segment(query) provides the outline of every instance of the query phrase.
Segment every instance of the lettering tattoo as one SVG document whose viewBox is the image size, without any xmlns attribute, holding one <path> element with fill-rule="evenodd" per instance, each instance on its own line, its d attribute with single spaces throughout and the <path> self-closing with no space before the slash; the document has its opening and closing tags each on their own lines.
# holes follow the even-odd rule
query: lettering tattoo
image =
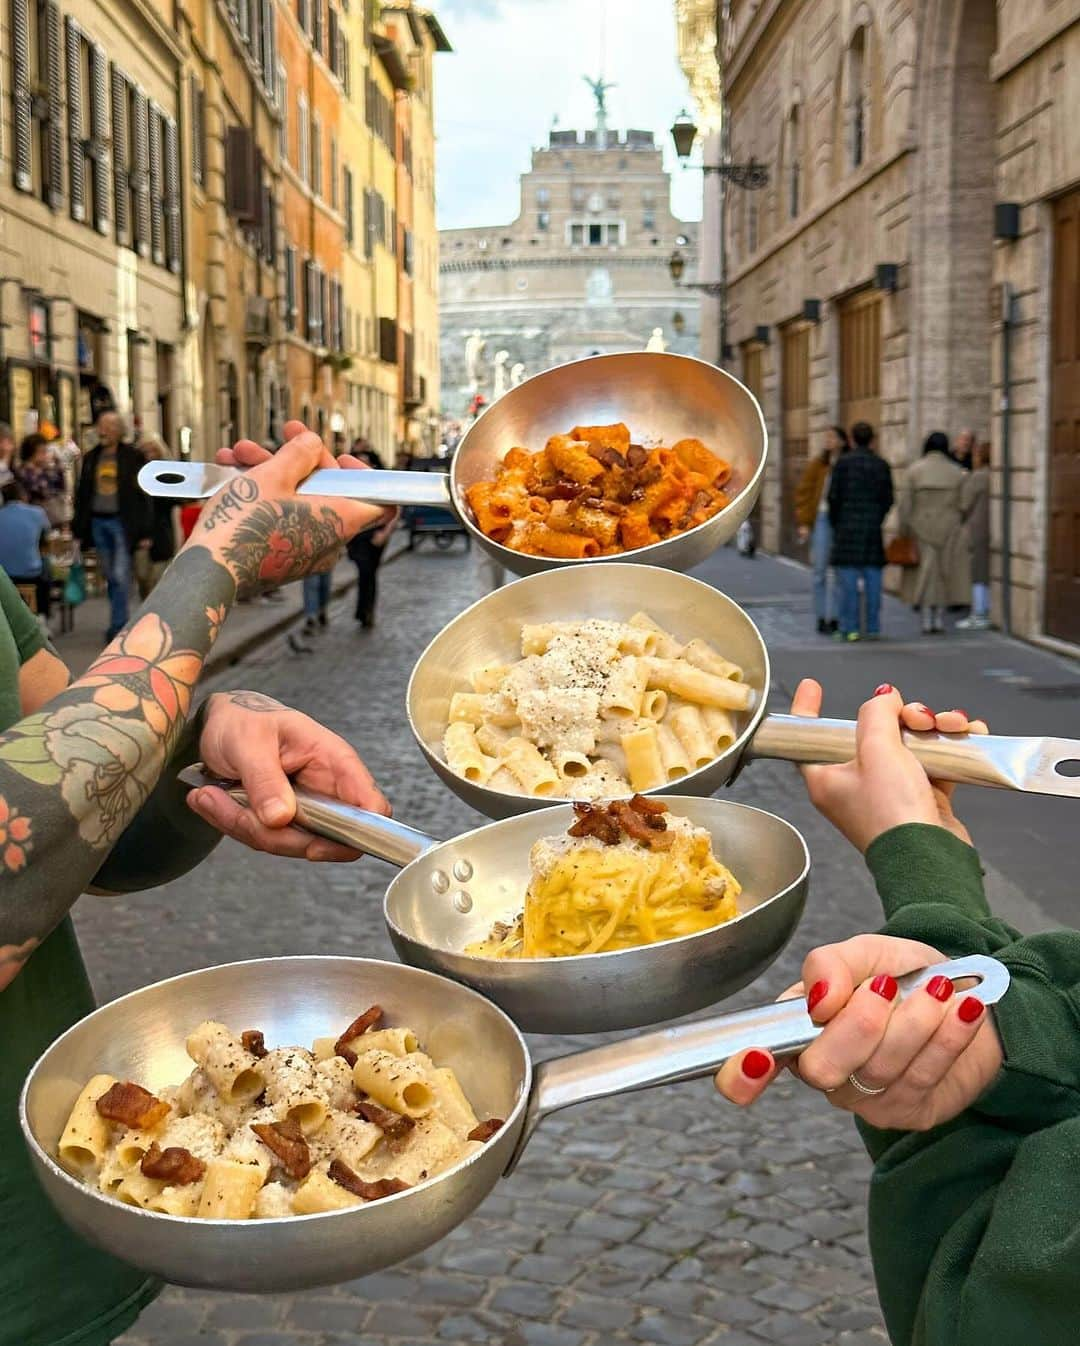
<svg viewBox="0 0 1080 1346">
<path fill-rule="evenodd" d="M 267 587 L 275 587 L 306 575 L 330 569 L 341 553 L 345 540 L 343 524 L 336 512 L 328 506 L 315 506 L 290 500 L 263 501 L 245 512 L 222 547 L 221 556 L 235 576 L 239 595 L 243 597 Z"/>
<path fill-rule="evenodd" d="M 219 493 L 213 504 L 199 520 L 205 530 L 212 533 L 219 525 L 229 523 L 259 497 L 259 488 L 256 480 L 248 476 L 240 475 L 223 491 Z"/>
<path fill-rule="evenodd" d="M 80 893 L 89 886 L 107 854 L 153 790 L 178 739 L 191 706 L 193 689 L 237 589 L 232 573 L 203 546 L 182 550 L 132 624 L 108 647 L 83 676 L 36 713 L 25 717 L 0 736 L 0 991 L 11 981 L 37 946 L 64 917 Z"/>
</svg>

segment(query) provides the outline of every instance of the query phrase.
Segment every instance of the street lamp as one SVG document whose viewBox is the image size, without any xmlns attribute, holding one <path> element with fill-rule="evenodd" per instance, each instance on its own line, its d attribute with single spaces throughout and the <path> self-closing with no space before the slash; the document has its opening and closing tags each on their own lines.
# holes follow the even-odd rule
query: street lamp
<svg viewBox="0 0 1080 1346">
<path fill-rule="evenodd" d="M 681 281 L 686 265 L 686 258 L 677 247 L 668 261 L 668 269 L 674 283 L 681 288 L 700 290 L 710 296 L 715 296 L 722 293 L 724 286 L 722 281 L 699 282 Z"/>
<path fill-rule="evenodd" d="M 736 164 L 725 162 L 718 164 L 705 163 L 694 165 L 687 162 L 697 135 L 697 127 L 687 111 L 683 109 L 676 118 L 670 129 L 677 156 L 684 168 L 696 168 L 706 175 L 717 173 L 737 186 L 746 190 L 760 190 L 767 186 L 769 181 L 768 168 L 752 157 L 748 163 Z"/>
</svg>

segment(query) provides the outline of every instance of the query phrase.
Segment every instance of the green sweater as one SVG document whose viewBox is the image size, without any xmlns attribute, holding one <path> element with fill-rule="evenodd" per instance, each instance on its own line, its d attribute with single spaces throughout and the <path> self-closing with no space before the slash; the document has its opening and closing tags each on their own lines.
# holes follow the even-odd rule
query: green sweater
<svg viewBox="0 0 1080 1346">
<path fill-rule="evenodd" d="M 883 1131 L 859 1124 L 875 1166 L 869 1202 L 870 1244 L 881 1303 L 893 1346 L 1071 1346 L 1080 1340 L 1080 931 L 1064 930 L 1025 937 L 991 914 L 986 901 L 977 853 L 941 828 L 913 823 L 893 829 L 872 843 L 866 858 L 888 917 L 884 933 L 928 942 L 949 956 L 990 953 L 1009 966 L 1013 984 L 992 1012 L 1004 1049 L 1004 1069 L 976 1104 L 952 1122 L 923 1133 Z"/>
</svg>

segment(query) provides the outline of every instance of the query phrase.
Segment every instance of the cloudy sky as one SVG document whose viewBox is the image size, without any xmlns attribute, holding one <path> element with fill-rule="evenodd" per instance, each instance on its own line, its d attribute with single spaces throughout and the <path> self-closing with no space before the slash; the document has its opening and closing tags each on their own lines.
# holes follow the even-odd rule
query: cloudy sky
<svg viewBox="0 0 1080 1346">
<path fill-rule="evenodd" d="M 436 105 L 439 223 L 443 228 L 507 223 L 518 214 L 518 175 L 529 168 L 531 148 L 545 142 L 554 116 L 563 129 L 592 127 L 595 104 L 582 76 L 600 73 L 618 86 L 607 93 L 610 127 L 651 129 L 664 144 L 668 168 L 675 161 L 668 130 L 676 113 L 688 102 L 687 88 L 677 61 L 672 0 L 426 0 L 439 16 L 455 52 L 436 56 Z M 676 214 L 687 219 L 700 218 L 701 173 L 674 168 L 673 199 Z"/>
</svg>

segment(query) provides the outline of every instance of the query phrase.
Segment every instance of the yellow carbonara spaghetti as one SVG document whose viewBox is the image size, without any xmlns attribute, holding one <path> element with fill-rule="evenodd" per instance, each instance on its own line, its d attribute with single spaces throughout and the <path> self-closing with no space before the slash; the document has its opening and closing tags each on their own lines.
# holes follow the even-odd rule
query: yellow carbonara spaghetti
<svg viewBox="0 0 1080 1346">
<path fill-rule="evenodd" d="M 654 801 L 637 797 L 604 805 L 575 804 L 576 821 L 567 835 L 539 840 L 529 856 L 532 873 L 521 916 L 512 923 L 498 923 L 488 938 L 465 948 L 473 956 L 505 959 L 573 956 L 625 949 L 697 933 L 735 918 L 740 883 L 714 856 L 709 832 L 669 813 Z"/>
</svg>

